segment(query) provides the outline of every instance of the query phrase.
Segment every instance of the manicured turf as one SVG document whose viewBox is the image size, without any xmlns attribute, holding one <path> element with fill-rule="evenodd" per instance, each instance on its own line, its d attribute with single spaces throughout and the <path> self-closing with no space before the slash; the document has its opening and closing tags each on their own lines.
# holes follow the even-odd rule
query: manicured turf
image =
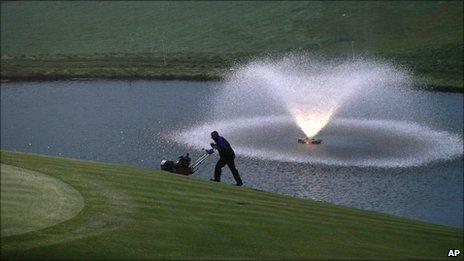
<svg viewBox="0 0 464 261">
<path fill-rule="evenodd" d="M 44 174 L 8 165 L 1 164 L 1 236 L 5 237 L 29 232 L 45 228 L 59 223 L 69 219 L 78 214 L 84 206 L 84 201 L 79 192 L 60 180 L 56 179 Z"/>
<path fill-rule="evenodd" d="M 200 2 L 102 1 L 64 1 L 34 2 L 22 1 L 17 2 L 1 2 L 1 21 L 2 78 L 19 79 L 30 77 L 41 79 L 84 77 L 118 77 L 133 78 L 142 77 L 196 79 L 216 79 L 222 76 L 234 62 L 268 54 L 278 54 L 293 51 L 307 51 L 329 57 L 350 57 L 353 51 L 358 55 L 386 58 L 410 67 L 415 72 L 417 83 L 444 87 L 463 88 L 463 1 L 400 1 L 396 2 L 376 1 L 348 1 L 326 2 L 319 1 L 283 2 Z"/>
<path fill-rule="evenodd" d="M 307 259 L 336 258 L 377 259 L 381 258 L 394 259 L 416 258 L 421 259 L 447 259 L 448 249 L 463 248 L 463 230 L 409 220 L 379 213 L 358 210 L 307 200 L 298 199 L 264 192 L 160 172 L 129 167 L 20 153 L 1 151 L 1 162 L 16 167 L 42 173 L 66 183 L 75 188 L 84 198 L 85 206 L 79 214 L 69 220 L 51 227 L 28 233 L 1 238 L 2 259 L 22 258 L 41 259 L 186 259 Z M 5 228 L 2 223 L 2 235 Z M 2 208 L 4 203 L 2 193 Z"/>
</svg>

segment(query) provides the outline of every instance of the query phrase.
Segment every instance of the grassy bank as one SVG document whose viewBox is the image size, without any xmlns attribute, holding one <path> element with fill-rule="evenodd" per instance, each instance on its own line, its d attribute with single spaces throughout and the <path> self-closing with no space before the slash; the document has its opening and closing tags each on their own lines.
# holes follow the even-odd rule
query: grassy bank
<svg viewBox="0 0 464 261">
<path fill-rule="evenodd" d="M 463 1 L 448 2 L 259 2 L 28 2 L 2 2 L 1 21 L 2 80 L 92 78 L 96 77 L 115 78 L 206 79 L 220 79 L 233 63 L 269 54 L 279 54 L 294 51 L 307 51 L 330 58 L 357 55 L 389 59 L 413 69 L 417 85 L 463 89 L 463 24 Z"/>
<path fill-rule="evenodd" d="M 24 258 L 39 259 L 212 259 L 234 258 L 239 259 L 344 259 L 348 258 L 365 259 L 403 259 L 407 258 L 426 259 L 446 259 L 449 248 L 462 248 L 462 230 L 405 219 L 383 214 L 358 210 L 307 200 L 298 199 L 224 184 L 213 183 L 189 177 L 183 177 L 167 173 L 122 166 L 11 152 L 1 151 L 1 162 L 7 166 L 6 171 L 41 173 L 71 186 L 82 195 L 85 205 L 78 214 L 64 222 L 32 232 L 7 236 L 2 235 L 1 242 L 2 259 Z M 14 189 L 32 194 L 35 186 L 24 182 Z M 19 200 L 17 208 L 24 207 Z M 2 195 L 2 206 L 6 204 Z M 5 185 L 2 180 L 2 192 Z"/>
</svg>

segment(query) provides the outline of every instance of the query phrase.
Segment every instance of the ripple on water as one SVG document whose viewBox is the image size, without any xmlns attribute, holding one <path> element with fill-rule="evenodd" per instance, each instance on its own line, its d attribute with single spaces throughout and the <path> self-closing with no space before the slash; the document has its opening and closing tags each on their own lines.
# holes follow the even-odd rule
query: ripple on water
<svg viewBox="0 0 464 261">
<path fill-rule="evenodd" d="M 463 141 L 462 136 L 444 131 L 439 131 L 411 122 L 374 119 L 333 119 L 317 137 L 323 139 L 323 143 L 319 145 L 304 145 L 296 143 L 296 139 L 303 136 L 291 117 L 287 116 L 267 116 L 265 117 L 242 118 L 234 120 L 209 122 L 171 134 L 170 138 L 180 143 L 197 148 L 207 148 L 209 139 L 208 135 L 213 128 L 217 130 L 233 142 L 235 151 L 239 155 L 262 159 L 289 162 L 311 163 L 327 165 L 366 167 L 381 167 L 385 168 L 419 166 L 435 161 L 453 159 L 463 154 Z"/>
</svg>

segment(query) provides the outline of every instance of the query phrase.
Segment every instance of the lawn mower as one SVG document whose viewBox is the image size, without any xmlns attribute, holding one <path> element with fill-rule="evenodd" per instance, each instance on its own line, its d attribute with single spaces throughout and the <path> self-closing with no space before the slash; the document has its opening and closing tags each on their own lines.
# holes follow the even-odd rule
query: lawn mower
<svg viewBox="0 0 464 261">
<path fill-rule="evenodd" d="M 203 149 L 204 153 L 203 155 L 199 157 L 196 161 L 191 164 L 191 158 L 189 157 L 189 153 L 179 156 L 177 162 L 169 160 L 162 160 L 160 166 L 161 164 L 161 170 L 167 171 L 173 173 L 187 176 L 192 174 L 197 171 L 199 167 L 214 151 L 214 149 Z"/>
</svg>

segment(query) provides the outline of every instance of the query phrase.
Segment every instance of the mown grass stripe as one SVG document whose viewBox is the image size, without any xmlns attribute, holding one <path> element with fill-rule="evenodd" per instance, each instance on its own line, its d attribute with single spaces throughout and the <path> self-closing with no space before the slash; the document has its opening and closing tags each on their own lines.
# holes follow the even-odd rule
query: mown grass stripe
<svg viewBox="0 0 464 261">
<path fill-rule="evenodd" d="M 1 161 L 34 170 L 47 170 L 49 175 L 61 179 L 76 188 L 84 196 L 86 206 L 80 214 L 65 223 L 29 234 L 2 238 L 2 256 L 21 258 L 64 258 L 71 255 L 79 259 L 139 259 L 143 258 L 156 259 L 222 259 L 226 258 L 281 259 L 338 259 L 342 258 L 371 259 L 381 257 L 392 259 L 417 258 L 441 258 L 450 246 L 462 244 L 463 230 L 400 218 L 394 216 L 279 195 L 199 180 L 192 177 L 179 177 L 170 174 L 130 167 L 110 165 L 105 168 L 105 164 L 1 151 Z M 115 170 L 119 174 L 112 175 Z"/>
</svg>

